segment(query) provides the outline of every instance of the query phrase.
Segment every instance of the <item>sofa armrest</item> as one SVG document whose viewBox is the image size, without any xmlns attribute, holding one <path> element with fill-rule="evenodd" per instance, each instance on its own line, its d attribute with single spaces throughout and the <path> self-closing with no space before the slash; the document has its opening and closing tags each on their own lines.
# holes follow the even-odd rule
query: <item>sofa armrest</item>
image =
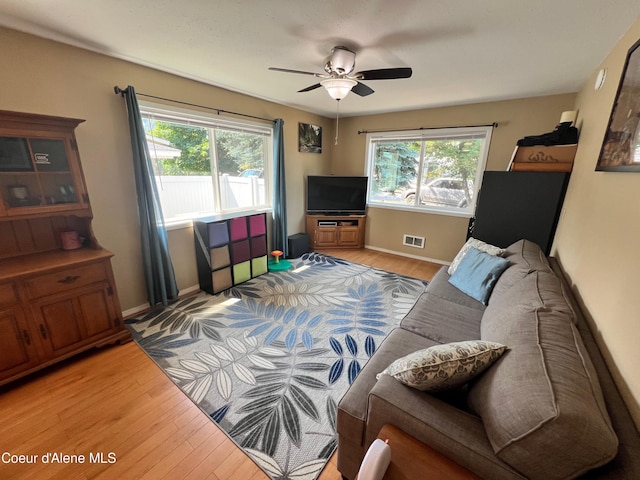
<svg viewBox="0 0 640 480">
<path fill-rule="evenodd" d="M 405 386 L 388 375 L 382 375 L 369 393 L 365 443 L 366 447 L 376 438 L 383 425 L 388 423 L 395 426 L 449 458 L 484 478 L 501 479 L 525 478 L 496 457 L 486 435 L 480 418 L 472 414 L 455 407 L 435 396 Z"/>
</svg>

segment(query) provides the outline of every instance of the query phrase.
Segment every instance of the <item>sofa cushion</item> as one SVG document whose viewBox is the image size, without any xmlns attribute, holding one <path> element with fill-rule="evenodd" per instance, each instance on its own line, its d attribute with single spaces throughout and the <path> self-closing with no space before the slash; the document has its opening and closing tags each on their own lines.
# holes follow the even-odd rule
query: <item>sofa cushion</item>
<svg viewBox="0 0 640 480">
<path fill-rule="evenodd" d="M 430 339 L 438 343 L 448 343 L 469 340 L 480 339 L 480 323 L 483 311 L 486 307 L 476 300 L 463 293 L 448 282 L 449 277 L 446 267 L 442 267 L 429 283 L 425 291 L 418 299 L 415 304 L 400 324 L 401 328 Z"/>
<path fill-rule="evenodd" d="M 425 292 L 447 301 L 444 303 L 454 303 L 482 313 L 486 307 L 482 303 L 463 293 L 460 290 L 449 283 L 450 276 L 447 271 L 447 267 L 442 267 L 434 276 L 427 286 Z M 478 338 L 478 336 L 472 338 Z"/>
<path fill-rule="evenodd" d="M 481 478 L 496 480 L 524 480 L 524 477 L 507 464 L 496 457 L 488 440 L 480 418 L 443 401 L 441 395 L 424 392 L 401 385 L 391 377 L 385 375 L 380 378 L 373 387 L 369 395 L 369 412 L 365 442 L 367 446 L 376 438 L 381 428 L 386 424 L 392 424 L 446 457 L 477 474 Z M 442 475 L 424 475 L 415 477 L 420 480 L 424 478 L 440 480 Z M 343 447 L 341 436 L 338 451 L 340 465 L 340 452 Z M 359 460 L 365 455 L 363 451 Z"/>
<path fill-rule="evenodd" d="M 502 255 L 506 251 L 499 247 L 495 246 L 474 238 L 469 238 L 461 248 L 455 257 L 448 269 L 448 274 L 452 276 L 462 260 L 471 247 L 491 255 L 498 256 Z"/>
<path fill-rule="evenodd" d="M 609 461 L 617 454 L 617 438 L 612 428 L 595 371 L 573 322 L 571 309 L 563 300 L 559 279 L 552 273 L 537 270 L 514 284 L 508 294 L 490 303 L 483 316 L 481 326 L 481 339 L 509 345 L 509 349 L 469 390 L 468 400 L 471 408 L 481 416 L 489 439 L 498 457 L 525 475 L 532 478 L 572 478 Z"/>
<path fill-rule="evenodd" d="M 502 274 L 494 286 L 493 291 L 488 303 L 490 303 L 496 298 L 504 294 L 517 282 L 529 274 L 536 271 L 542 271 L 551 272 L 551 268 L 546 257 L 538 245 L 526 239 L 522 239 L 507 247 L 502 257 L 509 261 L 510 265 Z"/>
<path fill-rule="evenodd" d="M 483 372 L 500 357 L 507 347 L 497 343 L 478 340 L 457 342 L 441 345 L 437 345 L 413 352 L 392 362 L 387 368 L 377 375 L 378 380 L 382 375 L 389 375 L 404 384 L 422 391 L 435 392 L 455 388 L 478 376 Z"/>
<path fill-rule="evenodd" d="M 551 257 L 549 263 L 563 285 L 563 292 L 574 312 L 576 325 L 596 372 L 612 424 L 619 441 L 618 453 L 612 461 L 590 472 L 586 477 L 603 480 L 636 480 L 640 478 L 640 434 L 607 366 L 589 326 L 575 300 L 558 260 Z"/>
<path fill-rule="evenodd" d="M 509 266 L 508 260 L 483 252 L 473 247 L 471 247 L 449 280 L 450 283 L 466 294 L 486 305 L 490 294 L 496 282 L 505 269 Z"/>
</svg>

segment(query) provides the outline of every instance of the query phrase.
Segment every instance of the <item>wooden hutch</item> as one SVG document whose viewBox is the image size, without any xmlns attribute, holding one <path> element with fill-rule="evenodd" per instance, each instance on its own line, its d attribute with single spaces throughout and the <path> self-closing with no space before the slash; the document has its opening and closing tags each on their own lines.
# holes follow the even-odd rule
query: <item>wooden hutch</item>
<svg viewBox="0 0 640 480">
<path fill-rule="evenodd" d="M 81 167 L 74 130 L 83 120 L 4 111 L 0 111 L 0 271 L 0 385 L 96 346 L 129 339 L 129 333 L 124 326 L 110 261 L 112 253 L 100 247 L 91 229 L 92 213 Z"/>
</svg>

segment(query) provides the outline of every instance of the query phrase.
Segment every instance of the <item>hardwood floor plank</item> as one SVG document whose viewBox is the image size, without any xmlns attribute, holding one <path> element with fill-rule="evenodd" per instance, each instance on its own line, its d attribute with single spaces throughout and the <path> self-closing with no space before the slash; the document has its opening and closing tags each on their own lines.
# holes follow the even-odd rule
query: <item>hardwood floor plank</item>
<svg viewBox="0 0 640 480">
<path fill-rule="evenodd" d="M 218 478 L 222 479 L 239 478 L 249 478 L 260 470 L 258 466 L 242 451 L 234 445 L 228 457 L 223 460 L 219 467 L 214 470 L 214 472 Z"/>
<path fill-rule="evenodd" d="M 205 458 L 223 442 L 227 439 L 219 430 L 215 431 L 207 426 L 203 426 L 199 432 L 206 432 L 207 436 L 201 435 L 201 440 L 197 446 L 193 445 L 192 439 L 189 439 L 188 443 L 192 448 L 191 452 L 186 456 L 176 465 L 172 469 L 168 470 L 161 476 L 156 478 L 170 480 L 178 478 L 184 478 L 194 470 Z"/>
<path fill-rule="evenodd" d="M 52 464 L 0 464 L 0 480 L 39 480 L 44 479 L 85 480 L 139 479 L 194 480 L 268 480 L 267 475 L 227 437 L 164 373 L 134 342 L 86 352 L 75 358 L 0 388 L 0 452 L 41 455 L 52 452 L 71 454 L 116 453 L 116 463 Z M 329 250 L 322 252 L 337 257 L 429 281 L 441 265 L 365 249 L 361 250 Z M 341 480 L 334 454 L 320 476 L 320 480 Z"/>
<path fill-rule="evenodd" d="M 165 472 L 174 468 L 182 462 L 189 454 L 193 452 L 193 449 L 188 442 L 178 444 L 175 448 L 143 475 L 140 477 L 140 480 L 156 480 L 162 477 Z"/>
<path fill-rule="evenodd" d="M 180 478 L 183 480 L 197 480 L 209 478 L 215 480 L 219 480 L 217 476 L 213 473 L 214 467 L 219 464 L 217 459 L 219 454 L 216 451 L 219 445 L 212 451 L 203 452 L 203 456 L 197 464 L 178 477 L 164 477 L 168 480 L 175 478 Z"/>
<path fill-rule="evenodd" d="M 200 427 L 189 439 L 188 441 L 192 448 L 196 449 L 200 448 L 203 444 L 215 446 L 218 442 L 219 444 L 227 438 L 218 428 L 214 429 L 208 428 L 210 425 L 210 420 L 206 418 L 207 422 L 201 422 Z"/>
<path fill-rule="evenodd" d="M 318 252 L 376 268 L 424 280 L 428 282 L 443 265 L 434 263 L 372 250 L 366 249 L 323 249 Z"/>
</svg>

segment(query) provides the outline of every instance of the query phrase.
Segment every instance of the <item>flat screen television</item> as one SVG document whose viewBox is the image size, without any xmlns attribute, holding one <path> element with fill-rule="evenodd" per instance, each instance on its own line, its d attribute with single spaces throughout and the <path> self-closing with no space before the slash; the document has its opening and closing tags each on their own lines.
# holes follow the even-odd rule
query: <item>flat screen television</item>
<svg viewBox="0 0 640 480">
<path fill-rule="evenodd" d="M 368 177 L 364 176 L 335 176 L 308 176 L 307 181 L 307 213 L 318 214 L 364 214 L 366 210 L 367 186 Z"/>
</svg>

